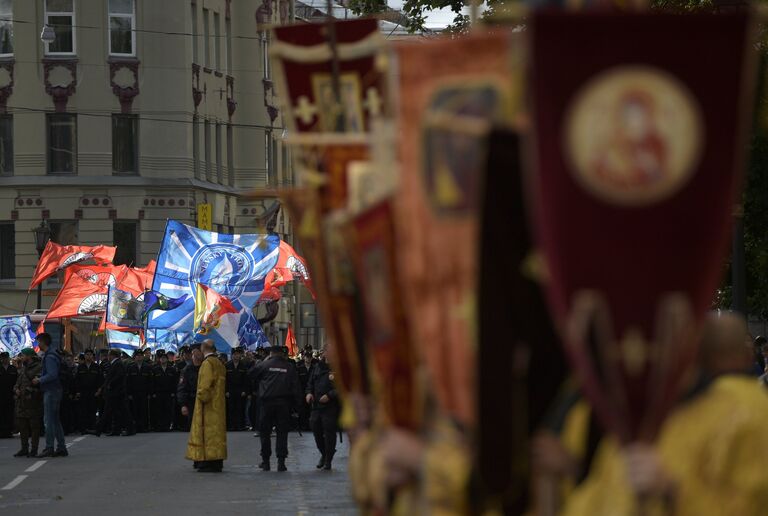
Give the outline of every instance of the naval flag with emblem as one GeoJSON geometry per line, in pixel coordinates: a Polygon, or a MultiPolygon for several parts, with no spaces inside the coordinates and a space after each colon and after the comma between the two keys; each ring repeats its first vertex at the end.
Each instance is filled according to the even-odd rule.
{"type": "Polygon", "coordinates": [[[195,333],[206,334],[219,327],[222,317],[228,313],[238,313],[238,311],[232,304],[230,300],[219,294],[211,288],[198,283],[196,289],[194,319],[194,329],[195,333]]]}
{"type": "Polygon", "coordinates": [[[107,301],[107,286],[99,283],[93,283],[76,274],[71,274],[66,280],[46,315],[46,319],[75,316],[102,312],[106,309],[107,301]]]}
{"type": "Polygon", "coordinates": [[[142,346],[140,335],[133,333],[107,329],[106,332],[106,336],[109,348],[114,348],[121,349],[125,351],[131,351],[140,349],[142,346]]]}
{"type": "Polygon", "coordinates": [[[191,334],[183,332],[175,332],[167,330],[155,329],[157,330],[147,330],[145,333],[146,346],[154,351],[161,349],[167,352],[169,351],[178,352],[178,348],[184,344],[188,340],[192,338],[191,334]]]}
{"type": "Polygon", "coordinates": [[[29,316],[16,316],[14,317],[0,317],[0,352],[4,351],[9,353],[11,357],[15,357],[23,348],[34,347],[35,336],[29,316]]]}
{"type": "Polygon", "coordinates": [[[63,246],[49,241],[39,260],[31,282],[29,288],[31,290],[47,278],[64,269],[73,264],[88,260],[93,260],[99,263],[108,262],[112,261],[116,251],[116,247],[106,246],[63,246]]]}
{"type": "Polygon", "coordinates": [[[272,234],[221,234],[191,227],[169,219],[158,258],[152,290],[170,298],[177,298],[184,295],[190,296],[177,309],[150,312],[147,321],[148,329],[167,329],[173,331],[192,332],[196,290],[198,282],[230,300],[237,313],[228,313],[222,316],[219,327],[204,337],[214,339],[220,351],[228,351],[230,347],[240,345],[242,327],[249,324],[252,310],[261,295],[266,274],[275,267],[278,257],[279,236],[272,234]]]}
{"type": "Polygon", "coordinates": [[[132,329],[143,329],[143,315],[145,311],[145,306],[143,302],[136,298],[129,292],[110,286],[108,289],[107,306],[105,319],[106,319],[106,328],[115,329],[127,328],[132,329]]]}

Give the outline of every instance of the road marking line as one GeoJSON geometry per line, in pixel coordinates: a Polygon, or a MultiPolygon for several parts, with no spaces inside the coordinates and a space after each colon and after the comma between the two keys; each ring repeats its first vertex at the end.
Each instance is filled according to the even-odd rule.
{"type": "Polygon", "coordinates": [[[13,489],[17,486],[27,478],[28,478],[28,475],[19,475],[13,480],[9,483],[0,489],[4,491],[13,489]]]}
{"type": "Polygon", "coordinates": [[[77,438],[76,438],[72,441],[75,442],[79,442],[86,438],[88,436],[82,436],[77,438]]]}
{"type": "Polygon", "coordinates": [[[38,461],[34,464],[25,470],[25,472],[30,473],[35,471],[41,467],[48,461],[45,460],[41,460],[43,461],[38,461]]]}

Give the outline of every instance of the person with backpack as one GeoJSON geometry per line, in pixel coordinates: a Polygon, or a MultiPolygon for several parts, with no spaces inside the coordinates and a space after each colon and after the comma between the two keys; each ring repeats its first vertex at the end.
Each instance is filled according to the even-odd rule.
{"type": "Polygon", "coordinates": [[[62,358],[57,344],[52,342],[51,336],[46,333],[40,333],[36,338],[39,348],[43,352],[42,367],[40,376],[33,379],[32,384],[39,385],[43,395],[44,419],[46,447],[38,457],[64,457],[68,456],[63,429],[60,418],[60,408],[63,395],[63,388],[60,376],[60,372],[62,368],[62,358]]]}

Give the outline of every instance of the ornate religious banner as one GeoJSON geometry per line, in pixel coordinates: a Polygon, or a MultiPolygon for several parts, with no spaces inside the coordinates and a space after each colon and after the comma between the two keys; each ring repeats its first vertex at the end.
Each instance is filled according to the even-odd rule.
{"type": "Polygon", "coordinates": [[[399,74],[398,144],[401,163],[400,181],[394,204],[395,222],[398,239],[398,269],[407,288],[403,293],[409,316],[411,337],[428,369],[433,389],[444,414],[467,426],[475,422],[475,350],[474,301],[476,269],[478,192],[486,158],[486,137],[495,123],[506,122],[512,85],[511,34],[504,29],[492,34],[474,33],[467,37],[423,41],[396,46],[396,57],[399,74]]]}
{"type": "Polygon", "coordinates": [[[383,92],[384,74],[378,58],[383,39],[376,19],[359,19],[347,21],[336,21],[320,24],[302,24],[273,28],[271,54],[274,60],[276,84],[285,114],[286,125],[292,133],[363,133],[369,131],[371,119],[383,112],[383,92]]]}
{"type": "Polygon", "coordinates": [[[366,327],[365,338],[374,365],[377,394],[386,422],[394,426],[416,430],[420,427],[423,409],[418,387],[416,356],[416,350],[409,332],[396,258],[399,248],[395,233],[391,202],[384,202],[356,216],[350,227],[350,239],[353,243],[353,258],[364,309],[366,327]]]}
{"type": "Polygon", "coordinates": [[[622,440],[653,439],[695,354],[699,324],[710,306],[721,278],[734,207],[740,190],[752,95],[754,51],[748,14],[694,15],[592,13],[586,14],[538,13],[532,18],[533,165],[530,176],[537,237],[547,262],[549,304],[564,333],[568,353],[599,416],[622,440]]]}

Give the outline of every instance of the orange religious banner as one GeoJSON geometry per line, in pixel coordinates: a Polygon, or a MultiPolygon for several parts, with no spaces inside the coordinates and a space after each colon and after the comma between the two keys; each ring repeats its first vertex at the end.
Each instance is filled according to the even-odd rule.
{"type": "Polygon", "coordinates": [[[409,309],[411,339],[415,342],[428,371],[436,397],[443,412],[465,425],[472,426],[475,421],[475,361],[474,306],[477,269],[478,230],[477,199],[485,163],[487,136],[494,124],[507,122],[510,94],[513,90],[511,67],[511,32],[500,29],[491,34],[477,33],[464,37],[405,44],[396,47],[400,86],[398,122],[401,169],[399,187],[394,198],[395,221],[398,238],[397,266],[403,280],[405,304],[409,309]]]}

